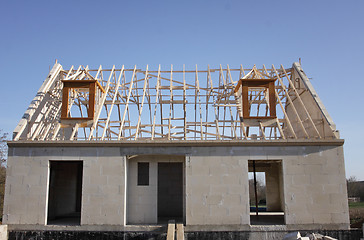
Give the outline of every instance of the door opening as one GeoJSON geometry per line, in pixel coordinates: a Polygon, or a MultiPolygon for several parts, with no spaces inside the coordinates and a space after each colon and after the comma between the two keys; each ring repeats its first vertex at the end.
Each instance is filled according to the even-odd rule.
{"type": "Polygon", "coordinates": [[[50,161],[49,193],[48,198],[48,212],[47,225],[80,225],[81,215],[82,184],[83,162],[81,161],[50,161]]]}
{"type": "Polygon", "coordinates": [[[177,222],[183,222],[183,163],[173,163],[158,163],[158,220],[159,223],[164,223],[169,221],[167,220],[174,220],[177,222]]]}

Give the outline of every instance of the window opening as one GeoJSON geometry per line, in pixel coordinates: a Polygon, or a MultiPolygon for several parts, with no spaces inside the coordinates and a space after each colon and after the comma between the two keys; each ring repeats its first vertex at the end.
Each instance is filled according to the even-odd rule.
{"type": "Polygon", "coordinates": [[[283,188],[283,183],[282,166],[280,160],[251,160],[248,162],[249,168],[249,192],[250,214],[250,221],[251,225],[280,225],[285,224],[283,188]]]}
{"type": "Polygon", "coordinates": [[[275,86],[274,84],[276,79],[266,79],[248,78],[246,79],[240,79],[238,84],[235,89],[235,93],[237,93],[241,86],[242,110],[242,115],[243,119],[269,119],[276,118],[276,103],[275,86]],[[265,108],[262,106],[265,105],[265,108]]]}
{"type": "Polygon", "coordinates": [[[99,89],[103,92],[106,92],[102,87],[97,80],[62,80],[63,84],[62,101],[61,120],[91,120],[94,118],[96,97],[97,93],[97,89],[99,89]]]}
{"type": "Polygon", "coordinates": [[[137,185],[140,186],[149,186],[149,162],[138,162],[138,180],[137,185]]]}

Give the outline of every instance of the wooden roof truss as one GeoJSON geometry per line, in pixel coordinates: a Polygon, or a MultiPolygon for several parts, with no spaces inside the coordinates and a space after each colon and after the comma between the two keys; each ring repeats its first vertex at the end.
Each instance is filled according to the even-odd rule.
{"type": "Polygon", "coordinates": [[[186,70],[184,66],[178,70],[171,66],[165,69],[160,66],[152,71],[147,65],[145,69],[136,68],[128,69],[124,67],[107,69],[91,69],[87,66],[64,70],[58,62],[52,69],[23,117],[14,131],[13,140],[31,140],[35,141],[60,140],[117,140],[121,141],[144,140],[176,140],[180,141],[195,140],[266,140],[289,139],[328,139],[339,138],[334,124],[299,64],[295,62],[291,68],[285,69],[282,65],[278,68],[272,65],[269,69],[264,66],[246,69],[242,66],[232,69],[228,65],[225,67],[201,69],[195,68],[186,70]],[[65,82],[91,82],[96,80],[99,87],[95,90],[94,95],[82,88],[69,88],[68,101],[62,102],[62,93],[65,82]],[[66,119],[61,117],[62,104],[68,104],[66,119]],[[90,94],[94,100],[94,107],[90,105],[90,94]],[[275,84],[270,88],[260,82],[275,84]],[[256,84],[244,88],[250,81],[256,84]],[[91,107],[94,114],[88,118],[91,107]]]}

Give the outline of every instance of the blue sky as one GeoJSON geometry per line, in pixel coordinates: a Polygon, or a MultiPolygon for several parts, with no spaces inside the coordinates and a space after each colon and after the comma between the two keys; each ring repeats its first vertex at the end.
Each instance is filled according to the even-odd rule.
{"type": "Polygon", "coordinates": [[[0,96],[0,129],[11,133],[37,91],[56,59],[67,69],[72,65],[82,65],[110,67],[124,65],[128,67],[162,64],[168,66],[173,63],[174,68],[190,67],[198,64],[199,68],[229,64],[233,68],[242,64],[247,67],[276,64],[289,68],[293,62],[301,58],[304,71],[311,78],[314,86],[345,140],[344,146],[347,177],[354,175],[364,181],[364,169],[362,149],[364,129],[361,127],[364,116],[362,104],[363,100],[364,79],[362,74],[364,63],[364,0],[354,1],[240,1],[224,0],[144,1],[140,0],[130,1],[53,1],[12,1],[0,0],[0,77],[2,92],[0,96]]]}

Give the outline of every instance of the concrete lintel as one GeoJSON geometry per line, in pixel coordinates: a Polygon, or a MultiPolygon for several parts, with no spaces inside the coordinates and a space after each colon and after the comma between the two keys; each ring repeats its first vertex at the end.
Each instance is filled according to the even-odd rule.
{"type": "Polygon", "coordinates": [[[344,143],[344,139],[326,139],[322,140],[318,139],[287,139],[285,140],[239,140],[207,141],[202,140],[200,141],[158,141],[154,140],[152,141],[148,140],[128,141],[71,141],[69,140],[63,141],[8,141],[7,143],[9,147],[130,147],[137,146],[135,147],[151,146],[170,146],[183,147],[187,146],[189,147],[193,146],[198,147],[221,146],[342,146],[344,143]]]}

